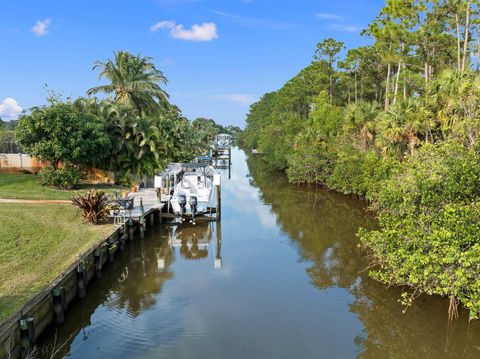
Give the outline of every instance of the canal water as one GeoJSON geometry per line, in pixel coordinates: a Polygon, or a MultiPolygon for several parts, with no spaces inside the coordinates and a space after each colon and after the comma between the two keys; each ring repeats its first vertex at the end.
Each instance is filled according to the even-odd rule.
{"type": "Polygon", "coordinates": [[[357,246],[356,233],[359,227],[370,227],[375,224],[372,215],[366,212],[364,203],[328,191],[288,185],[283,175],[269,172],[259,157],[247,157],[241,150],[233,149],[230,179],[227,170],[222,175],[222,224],[169,226],[158,227],[148,233],[145,239],[130,242],[126,251],[118,255],[115,262],[107,267],[101,279],[93,281],[88,288],[87,298],[71,304],[64,324],[51,329],[40,341],[40,346],[55,348],[56,357],[83,358],[357,358],[480,358],[480,329],[478,321],[469,323],[465,312],[460,310],[460,318],[452,323],[447,320],[448,302],[439,298],[421,297],[405,312],[399,303],[400,291],[394,288],[386,288],[368,278],[365,254],[357,246]]]}

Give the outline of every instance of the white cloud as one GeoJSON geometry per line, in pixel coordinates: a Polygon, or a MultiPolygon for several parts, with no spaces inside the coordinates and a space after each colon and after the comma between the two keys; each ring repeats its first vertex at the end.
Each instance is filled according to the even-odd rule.
{"type": "Polygon", "coordinates": [[[44,20],[38,20],[35,25],[31,29],[33,33],[38,36],[43,36],[49,32],[47,31],[51,23],[51,19],[46,19],[44,20]]]}
{"type": "Polygon", "coordinates": [[[164,20],[166,21],[162,21],[155,24],[150,27],[150,31],[154,32],[161,29],[171,29],[176,26],[176,23],[172,21],[170,21],[164,20]]]}
{"type": "Polygon", "coordinates": [[[271,29],[276,30],[286,30],[291,29],[297,27],[296,24],[267,19],[243,17],[238,15],[216,10],[211,10],[211,12],[217,15],[228,18],[232,19],[241,25],[250,27],[259,28],[271,29]]]}
{"type": "Polygon", "coordinates": [[[317,13],[315,16],[316,18],[324,20],[338,20],[343,18],[343,17],[336,14],[330,13],[317,13]]]}
{"type": "Polygon", "coordinates": [[[172,38],[184,40],[189,41],[211,41],[218,38],[217,29],[215,23],[207,22],[200,24],[195,24],[189,29],[184,28],[183,24],[177,24],[173,21],[162,21],[155,24],[150,27],[150,31],[154,32],[163,29],[168,29],[169,33],[172,38]]]}
{"type": "Polygon", "coordinates": [[[23,109],[21,106],[19,106],[16,100],[10,97],[6,97],[3,101],[0,102],[0,117],[3,119],[10,120],[15,119],[22,113],[23,109]]]}
{"type": "Polygon", "coordinates": [[[359,32],[363,29],[360,27],[356,26],[348,25],[332,24],[331,27],[333,29],[349,32],[359,32]]]}
{"type": "Polygon", "coordinates": [[[215,95],[214,98],[234,102],[242,105],[247,106],[251,105],[256,100],[255,96],[254,96],[250,94],[222,94],[220,95],[215,95]]]}

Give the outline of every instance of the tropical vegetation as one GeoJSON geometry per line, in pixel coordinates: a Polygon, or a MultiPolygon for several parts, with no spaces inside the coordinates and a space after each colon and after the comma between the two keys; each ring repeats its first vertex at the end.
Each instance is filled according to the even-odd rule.
{"type": "Polygon", "coordinates": [[[269,167],[286,171],[291,183],[320,184],[344,193],[366,198],[378,213],[379,227],[375,230],[360,230],[360,244],[372,254],[371,276],[388,285],[396,285],[406,288],[402,302],[407,305],[420,294],[435,294],[450,298],[450,314],[454,316],[458,303],[469,309],[471,318],[477,318],[480,311],[480,287],[477,274],[480,268],[480,241],[478,236],[480,148],[478,143],[480,127],[480,49],[478,36],[480,28],[480,2],[473,0],[387,0],[379,15],[362,33],[371,40],[371,45],[346,50],[344,44],[334,39],[326,39],[318,44],[311,63],[277,91],[266,94],[250,108],[246,128],[240,138],[243,147],[259,149],[269,167]]]}
{"type": "MultiPolygon", "coordinates": [[[[100,79],[106,79],[108,83],[87,90],[88,97],[62,100],[60,96],[54,93],[49,94],[47,105],[33,108],[31,112],[21,117],[15,130],[15,138],[25,152],[45,162],[50,163],[55,172],[61,171],[58,166],[81,169],[94,167],[114,172],[117,182],[128,186],[132,180],[137,181],[144,175],[152,175],[164,167],[166,163],[173,161],[183,162],[192,160],[195,156],[207,150],[210,140],[217,134],[223,132],[238,132],[239,128],[218,126],[213,120],[201,118],[191,122],[182,113],[179,108],[168,101],[169,96],[162,87],[168,82],[163,72],[156,68],[152,58],[121,51],[114,53],[114,59],[103,62],[97,61],[92,69],[99,71],[100,79]],[[105,94],[102,98],[92,96],[97,94],[105,94]]],[[[44,184],[71,189],[78,184],[74,180],[68,185],[58,185],[60,177],[66,178],[63,171],[57,175],[46,169],[43,174],[44,184]]]]}

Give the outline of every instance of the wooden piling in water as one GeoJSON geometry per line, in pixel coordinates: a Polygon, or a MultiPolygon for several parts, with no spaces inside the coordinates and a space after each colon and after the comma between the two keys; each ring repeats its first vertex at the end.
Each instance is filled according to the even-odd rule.
{"type": "Polygon", "coordinates": [[[134,240],[134,233],[135,229],[133,223],[129,223],[128,231],[129,233],[129,240],[132,241],[134,240]]]}
{"type": "Polygon", "coordinates": [[[221,185],[217,185],[215,186],[216,196],[216,220],[217,222],[221,220],[221,185]]]}
{"type": "Polygon", "coordinates": [[[65,300],[64,289],[62,288],[55,288],[52,290],[53,304],[53,312],[56,325],[57,324],[62,324],[64,321],[64,311],[66,308],[64,310],[65,304],[66,306],[65,300]]]}

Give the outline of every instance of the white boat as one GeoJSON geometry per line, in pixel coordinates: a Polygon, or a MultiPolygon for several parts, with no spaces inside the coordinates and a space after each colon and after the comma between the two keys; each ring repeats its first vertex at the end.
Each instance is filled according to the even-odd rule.
{"type": "Polygon", "coordinates": [[[154,178],[154,187],[159,194],[162,202],[165,202],[169,200],[174,188],[180,181],[183,175],[182,165],[179,163],[169,163],[165,168],[164,172],[157,174],[154,178]]]}
{"type": "Polygon", "coordinates": [[[174,213],[180,215],[193,216],[203,214],[207,212],[211,201],[213,190],[213,182],[211,176],[208,174],[209,166],[203,163],[191,163],[182,165],[183,175],[181,180],[175,187],[173,195],[171,197],[170,202],[174,213]]]}
{"type": "Polygon", "coordinates": [[[233,139],[231,135],[227,134],[217,134],[213,141],[213,148],[216,149],[226,149],[230,147],[232,143],[233,139]]]}

